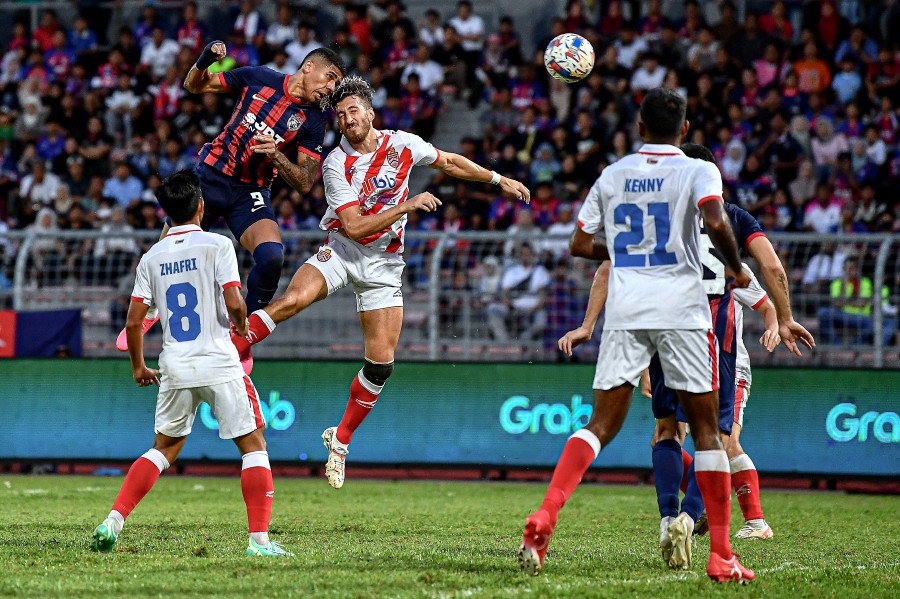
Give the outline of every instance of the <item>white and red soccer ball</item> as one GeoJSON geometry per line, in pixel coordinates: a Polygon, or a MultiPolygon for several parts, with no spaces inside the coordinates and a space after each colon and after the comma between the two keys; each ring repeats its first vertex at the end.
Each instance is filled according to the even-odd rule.
{"type": "Polygon", "coordinates": [[[558,36],[549,43],[544,54],[544,63],[547,70],[552,77],[567,83],[573,83],[583,79],[592,71],[595,60],[595,54],[592,45],[582,36],[572,33],[566,33],[558,36]]]}

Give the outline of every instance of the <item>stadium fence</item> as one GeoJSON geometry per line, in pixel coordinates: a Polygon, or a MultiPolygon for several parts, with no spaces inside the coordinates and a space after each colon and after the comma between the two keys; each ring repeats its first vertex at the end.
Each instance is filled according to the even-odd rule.
{"type": "MultiPolygon", "coordinates": [[[[581,323],[596,263],[568,256],[567,237],[554,237],[537,231],[533,235],[492,232],[409,232],[406,236],[404,287],[405,315],[399,355],[408,360],[510,362],[552,361],[564,359],[556,349],[556,338],[581,323]],[[539,272],[507,290],[500,289],[508,272],[508,282],[517,280],[509,270],[530,259],[539,272]]],[[[770,234],[790,276],[794,317],[817,336],[817,348],[795,364],[784,360],[783,348],[770,355],[756,342],[763,329],[762,319],[750,313],[745,316],[745,342],[755,366],[826,366],[900,369],[896,336],[900,281],[900,235],[838,235],[770,234]],[[860,287],[883,291],[843,306],[832,297],[835,282],[845,274],[859,277],[860,287]]],[[[158,239],[158,231],[53,232],[8,231],[0,234],[0,308],[28,311],[74,308],[82,309],[85,357],[117,356],[113,340],[123,325],[139,256],[158,239]]],[[[352,290],[344,289],[279,326],[280,333],[255,349],[257,357],[275,359],[357,359],[364,351],[352,290]]],[[[325,236],[321,231],[296,231],[283,233],[286,258],[279,293],[284,290],[296,270],[310,256],[315,255],[325,236]]],[[[576,354],[576,359],[592,362],[599,339],[599,334],[576,354]]],[[[238,247],[242,274],[245,278],[253,261],[249,253],[238,247]]],[[[148,335],[147,352],[160,350],[158,328],[148,335]]],[[[648,301],[665,301],[648,290],[648,301]]]]}

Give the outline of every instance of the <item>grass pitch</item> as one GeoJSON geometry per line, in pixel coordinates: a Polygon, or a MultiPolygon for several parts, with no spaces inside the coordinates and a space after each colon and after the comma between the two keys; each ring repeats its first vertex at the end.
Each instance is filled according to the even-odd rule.
{"type": "MultiPolygon", "coordinates": [[[[709,541],[703,537],[695,548],[693,571],[675,574],[663,565],[656,548],[658,523],[654,492],[650,487],[581,486],[564,510],[542,576],[530,578],[519,572],[515,557],[526,515],[540,503],[545,485],[502,483],[348,481],[341,491],[332,490],[324,480],[277,479],[272,534],[297,556],[287,560],[246,557],[246,522],[238,478],[163,477],[128,521],[114,555],[95,554],[87,550],[91,532],[107,513],[122,478],[0,476],[0,595],[67,596],[367,597],[672,597],[721,596],[796,597],[897,597],[899,576],[897,497],[764,491],[764,507],[777,536],[771,541],[734,541],[735,549],[760,577],[748,587],[713,585],[704,574],[709,541]]],[[[735,505],[733,528],[741,522],[735,505]]]]}

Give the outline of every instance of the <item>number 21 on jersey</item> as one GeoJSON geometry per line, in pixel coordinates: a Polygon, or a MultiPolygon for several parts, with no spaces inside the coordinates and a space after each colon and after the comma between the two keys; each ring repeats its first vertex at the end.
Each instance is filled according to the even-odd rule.
{"type": "Polygon", "coordinates": [[[643,207],[637,204],[623,203],[616,206],[614,212],[614,221],[616,225],[627,226],[628,230],[619,232],[614,239],[614,267],[640,267],[655,266],[672,265],[677,263],[677,256],[673,253],[666,250],[670,232],[670,223],[669,206],[667,202],[654,202],[647,205],[646,215],[643,207]],[[644,220],[646,216],[652,217],[654,224],[656,242],[652,253],[634,252],[633,248],[642,245],[645,238],[644,225],[644,220]]]}

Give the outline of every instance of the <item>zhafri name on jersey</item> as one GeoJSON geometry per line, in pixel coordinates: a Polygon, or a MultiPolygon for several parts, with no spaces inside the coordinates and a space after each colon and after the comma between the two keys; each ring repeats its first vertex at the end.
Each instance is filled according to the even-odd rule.
{"type": "Polygon", "coordinates": [[[172,274],[176,274],[189,271],[194,271],[198,270],[196,262],[196,258],[191,258],[173,262],[160,263],[160,276],[164,276],[172,274]]]}

